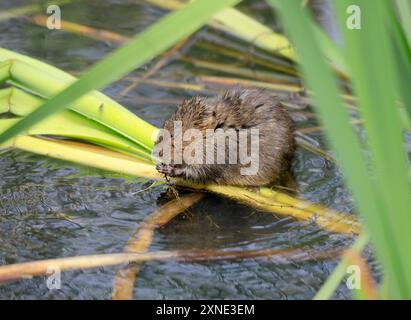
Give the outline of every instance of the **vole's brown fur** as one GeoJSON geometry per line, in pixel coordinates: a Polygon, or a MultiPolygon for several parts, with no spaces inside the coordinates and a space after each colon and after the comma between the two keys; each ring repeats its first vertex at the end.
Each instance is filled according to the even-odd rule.
{"type": "MultiPolygon", "coordinates": [[[[169,119],[165,121],[164,128],[172,134],[174,121],[181,121],[183,134],[187,129],[195,128],[204,133],[208,129],[248,129],[255,128],[259,130],[259,169],[255,175],[241,175],[240,170],[244,165],[228,163],[228,152],[226,152],[227,164],[185,164],[173,165],[173,158],[170,164],[157,164],[157,170],[172,177],[178,177],[198,183],[212,183],[228,185],[254,186],[261,185],[279,185],[286,186],[290,179],[290,167],[295,149],[293,120],[282,105],[279,98],[267,95],[261,90],[251,90],[233,89],[225,93],[222,97],[212,98],[197,97],[184,101],[169,119]]],[[[191,142],[183,142],[183,149],[191,142]]],[[[176,137],[172,137],[172,148],[176,137]]]]}

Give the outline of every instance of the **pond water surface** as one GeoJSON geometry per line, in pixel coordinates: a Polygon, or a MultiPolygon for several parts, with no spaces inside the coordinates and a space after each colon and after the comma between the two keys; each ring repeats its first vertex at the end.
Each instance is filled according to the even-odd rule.
{"type": "MultiPolygon", "coordinates": [[[[133,231],[146,216],[157,209],[164,186],[151,187],[152,181],[118,175],[15,150],[2,153],[0,161],[0,264],[5,264],[60,257],[104,253],[121,252],[133,231]]],[[[339,260],[332,258],[325,260],[304,262],[291,260],[278,264],[268,259],[208,262],[152,262],[143,265],[134,288],[134,299],[310,299],[321,286],[339,260]]],[[[315,223],[264,213],[223,198],[209,196],[156,232],[150,251],[200,249],[243,250],[269,248],[299,248],[323,251],[347,246],[354,240],[351,236],[335,234],[320,229],[315,223]]],[[[35,25],[23,17],[0,21],[0,46],[38,58],[69,72],[80,73],[114,49],[114,44],[35,25]]],[[[0,299],[107,299],[111,297],[113,277],[119,267],[65,272],[62,276],[62,289],[48,290],[44,276],[0,285],[0,299]]],[[[70,21],[127,35],[134,35],[163,15],[164,11],[138,1],[81,1],[63,6],[63,19],[70,21]]],[[[299,148],[293,165],[302,197],[345,212],[353,212],[352,204],[343,184],[342,178],[334,164],[299,148]]],[[[158,126],[172,113],[179,101],[199,92],[141,84],[124,96],[119,94],[131,83],[124,78],[103,91],[146,120],[158,126]]],[[[195,75],[207,73],[184,62],[174,61],[157,72],[154,78],[169,81],[192,83],[195,75]]],[[[265,7],[246,3],[241,6],[265,24],[271,17],[265,7]]],[[[2,0],[0,6],[0,11],[37,2],[2,0]]],[[[185,53],[206,59],[213,54],[188,47],[185,53]]],[[[350,298],[349,290],[342,284],[335,294],[335,298],[350,298]]],[[[300,125],[307,125],[308,121],[303,115],[296,114],[300,125]]],[[[131,74],[139,75],[153,63],[149,64],[131,74]]],[[[322,136],[313,134],[323,149],[322,136]]]]}

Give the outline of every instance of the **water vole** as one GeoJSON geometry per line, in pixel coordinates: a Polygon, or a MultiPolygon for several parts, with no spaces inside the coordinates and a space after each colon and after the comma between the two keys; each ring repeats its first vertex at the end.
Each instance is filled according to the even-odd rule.
{"type": "MultiPolygon", "coordinates": [[[[171,177],[177,177],[199,183],[212,183],[228,185],[253,186],[268,185],[279,185],[286,186],[290,178],[290,167],[295,149],[294,133],[294,125],[290,116],[281,103],[280,98],[267,95],[263,90],[245,89],[233,89],[226,92],[223,96],[212,98],[196,97],[184,101],[169,119],[165,121],[163,128],[170,133],[170,156],[169,161],[157,165],[157,170],[171,177]],[[203,143],[199,158],[202,162],[190,162],[184,156],[178,162],[175,151],[179,144],[184,154],[190,148],[191,155],[196,152],[190,144],[193,140],[186,140],[181,136],[189,132],[189,129],[195,129],[202,134],[203,143]],[[226,143],[223,150],[224,163],[215,161],[218,157],[218,146],[216,142],[206,142],[206,138],[215,138],[217,132],[232,132],[223,138],[226,143]],[[252,166],[252,160],[257,163],[256,170],[250,173],[243,170],[252,166]],[[239,160],[244,153],[250,156],[247,164],[239,160]],[[211,152],[205,151],[205,145],[211,146],[211,152]],[[176,127],[176,123],[180,123],[180,127],[176,127]],[[257,137],[257,141],[251,139],[257,137]]],[[[165,141],[162,137],[156,143],[156,147],[165,141]]],[[[162,157],[162,150],[158,153],[162,157]]]]}

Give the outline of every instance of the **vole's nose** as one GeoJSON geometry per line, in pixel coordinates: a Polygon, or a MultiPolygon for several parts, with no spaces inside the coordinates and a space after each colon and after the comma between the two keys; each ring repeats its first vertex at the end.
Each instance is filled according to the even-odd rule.
{"type": "Polygon", "coordinates": [[[165,165],[163,162],[162,163],[158,163],[156,166],[156,170],[158,171],[161,170],[161,167],[162,169],[165,165]]]}

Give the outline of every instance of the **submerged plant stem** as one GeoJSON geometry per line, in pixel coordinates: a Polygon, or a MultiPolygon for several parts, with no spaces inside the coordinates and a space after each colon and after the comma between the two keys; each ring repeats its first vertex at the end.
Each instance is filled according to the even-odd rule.
{"type": "Polygon", "coordinates": [[[239,260],[246,259],[269,258],[279,264],[298,261],[304,261],[326,259],[334,258],[340,254],[341,250],[334,250],[327,252],[310,250],[292,249],[283,249],[279,250],[271,249],[263,249],[259,250],[220,251],[216,250],[190,251],[160,251],[149,253],[121,253],[81,256],[51,259],[0,266],[0,282],[29,278],[36,276],[41,276],[47,274],[49,266],[57,267],[61,272],[78,269],[88,269],[102,267],[109,267],[133,262],[164,261],[174,260],[185,261],[198,261],[239,260]]]}
{"type": "MultiPolygon", "coordinates": [[[[133,233],[128,242],[124,250],[125,252],[134,253],[143,253],[148,250],[152,242],[154,230],[165,225],[176,216],[200,200],[205,194],[198,192],[181,196],[177,199],[171,200],[156,211],[145,218],[144,220],[133,233]]],[[[134,284],[136,280],[136,276],[140,269],[140,264],[132,264],[125,268],[118,271],[115,276],[113,286],[112,296],[113,300],[128,300],[132,299],[133,295],[134,284]]]]}

